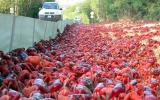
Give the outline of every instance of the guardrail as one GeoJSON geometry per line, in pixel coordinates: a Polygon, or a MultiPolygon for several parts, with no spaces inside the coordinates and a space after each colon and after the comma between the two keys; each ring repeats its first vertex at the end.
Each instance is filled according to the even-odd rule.
{"type": "Polygon", "coordinates": [[[64,28],[65,28],[67,24],[71,25],[75,22],[72,20],[70,20],[68,19],[56,22],[46,21],[41,20],[37,19],[20,16],[16,16],[7,14],[0,14],[0,50],[3,50],[5,54],[6,53],[14,49],[22,47],[26,48],[32,46],[34,42],[37,42],[41,40],[42,39],[48,40],[49,38],[50,37],[55,38],[57,34],[57,29],[59,29],[61,34],[62,32],[63,34],[64,28]]]}

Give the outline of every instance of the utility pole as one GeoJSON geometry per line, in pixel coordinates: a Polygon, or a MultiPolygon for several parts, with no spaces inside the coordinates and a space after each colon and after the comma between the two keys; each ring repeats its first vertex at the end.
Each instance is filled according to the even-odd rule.
{"type": "Polygon", "coordinates": [[[98,20],[100,23],[100,0],[98,0],[98,20]]]}
{"type": "Polygon", "coordinates": [[[18,15],[18,2],[20,1],[16,0],[15,1],[15,15],[18,15]]]}
{"type": "Polygon", "coordinates": [[[90,17],[91,19],[91,23],[93,23],[94,18],[93,20],[94,16],[94,12],[92,10],[90,14],[91,16],[90,17]]]}

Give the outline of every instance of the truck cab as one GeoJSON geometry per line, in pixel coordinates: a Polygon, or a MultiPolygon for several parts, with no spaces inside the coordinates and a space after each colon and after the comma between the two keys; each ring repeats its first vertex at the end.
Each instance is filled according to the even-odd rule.
{"type": "Polygon", "coordinates": [[[43,4],[41,9],[40,7],[40,10],[38,14],[39,19],[43,20],[54,21],[62,20],[63,19],[62,8],[60,8],[58,3],[54,2],[44,2],[44,4],[43,4]]]}

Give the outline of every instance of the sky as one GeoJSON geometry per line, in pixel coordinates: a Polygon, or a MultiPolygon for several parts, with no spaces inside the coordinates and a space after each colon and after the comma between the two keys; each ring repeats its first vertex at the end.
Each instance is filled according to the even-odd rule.
{"type": "Polygon", "coordinates": [[[64,8],[69,7],[67,6],[73,5],[77,3],[85,1],[86,0],[56,0],[54,1],[58,2],[61,7],[64,8]]]}

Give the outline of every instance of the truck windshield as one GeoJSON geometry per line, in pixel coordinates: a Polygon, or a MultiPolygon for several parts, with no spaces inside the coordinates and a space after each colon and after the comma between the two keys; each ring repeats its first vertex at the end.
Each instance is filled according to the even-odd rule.
{"type": "Polygon", "coordinates": [[[49,9],[58,9],[58,5],[55,3],[44,3],[42,7],[42,8],[49,9]]]}

